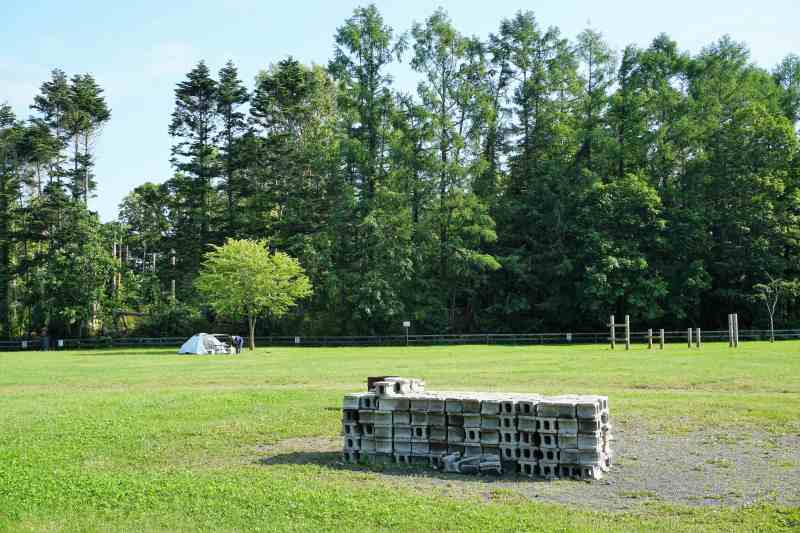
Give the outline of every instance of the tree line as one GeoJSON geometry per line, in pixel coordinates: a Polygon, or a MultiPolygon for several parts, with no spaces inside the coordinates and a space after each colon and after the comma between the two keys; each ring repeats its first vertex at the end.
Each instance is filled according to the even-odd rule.
{"type": "MultiPolygon", "coordinates": [[[[315,291],[281,322],[264,322],[263,334],[395,334],[408,319],[418,333],[577,330],[601,328],[610,313],[632,315],[634,323],[720,328],[727,310],[739,313],[742,324],[765,324],[767,317],[756,288],[769,281],[798,279],[800,247],[800,164],[797,127],[800,116],[800,57],[791,55],[769,71],[752,63],[747,46],[726,36],[691,55],[666,35],[659,35],[645,48],[630,46],[616,54],[597,31],[588,28],[572,40],[525,11],[501,21],[496,32],[484,38],[462,35],[442,9],[398,34],[372,5],[358,9],[335,31],[333,56],[327,66],[307,65],[289,56],[267,66],[248,87],[231,61],[215,73],[201,60],[177,86],[169,129],[175,173],[167,182],[138,185],[121,203],[118,221],[102,225],[85,204],[95,189],[93,140],[111,116],[100,87],[89,74],[71,77],[57,70],[34,98],[32,119],[19,121],[5,105],[0,112],[0,335],[16,336],[43,329],[74,335],[97,333],[188,334],[192,328],[222,325],[194,286],[204,253],[229,238],[267,240],[270,248],[300,259],[315,291]],[[406,62],[419,80],[415,92],[396,90],[390,72],[393,62],[406,62]]],[[[800,316],[792,299],[783,299],[779,317],[794,325],[800,316]]]]}

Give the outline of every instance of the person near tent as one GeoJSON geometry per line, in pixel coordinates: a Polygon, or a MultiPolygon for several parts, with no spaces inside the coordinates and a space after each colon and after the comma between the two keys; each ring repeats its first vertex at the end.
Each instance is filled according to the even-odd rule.
{"type": "Polygon", "coordinates": [[[232,337],[236,354],[240,354],[242,350],[243,346],[244,340],[241,336],[235,335],[232,337]]]}

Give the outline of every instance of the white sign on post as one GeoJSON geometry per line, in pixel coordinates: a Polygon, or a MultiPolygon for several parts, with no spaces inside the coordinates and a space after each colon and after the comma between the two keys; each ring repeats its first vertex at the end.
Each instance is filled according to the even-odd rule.
{"type": "Polygon", "coordinates": [[[64,341],[61,339],[59,339],[57,343],[59,348],[63,348],[64,344],[64,341]]]}
{"type": "Polygon", "coordinates": [[[403,327],[408,328],[410,328],[411,324],[411,322],[409,321],[404,321],[403,323],[403,327]]]}
{"type": "Polygon", "coordinates": [[[301,342],[300,338],[299,336],[295,336],[294,341],[295,344],[300,344],[301,342]]]}

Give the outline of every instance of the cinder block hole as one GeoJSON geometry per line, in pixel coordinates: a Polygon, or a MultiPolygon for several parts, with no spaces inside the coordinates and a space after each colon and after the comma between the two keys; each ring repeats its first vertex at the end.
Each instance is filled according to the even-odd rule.
{"type": "Polygon", "coordinates": [[[526,432],[524,433],[522,433],[522,441],[527,444],[528,443],[530,443],[530,434],[526,432]]]}
{"type": "Polygon", "coordinates": [[[529,404],[525,404],[524,403],[523,408],[524,413],[529,414],[530,414],[531,410],[531,406],[529,404]]]}
{"type": "Polygon", "coordinates": [[[536,420],[535,423],[535,428],[537,431],[541,429],[541,422],[540,420],[536,420]]]}
{"type": "Polygon", "coordinates": [[[386,389],[384,385],[380,385],[378,388],[378,393],[382,395],[385,395],[386,393],[386,389]]]}
{"type": "Polygon", "coordinates": [[[521,459],[521,450],[518,448],[514,450],[515,458],[519,459],[520,457],[521,459]]]}
{"type": "Polygon", "coordinates": [[[534,466],[534,475],[537,476],[541,476],[541,469],[539,465],[535,465],[537,466],[534,466]]]}
{"type": "Polygon", "coordinates": [[[520,434],[518,433],[513,433],[515,442],[520,442],[520,434]]]}
{"type": "Polygon", "coordinates": [[[530,459],[531,457],[531,450],[527,448],[523,449],[523,455],[526,459],[530,459]]]}
{"type": "Polygon", "coordinates": [[[474,440],[476,439],[476,435],[475,431],[469,431],[469,439],[474,440]]]}
{"type": "Polygon", "coordinates": [[[511,441],[511,434],[509,433],[505,433],[504,436],[504,441],[510,443],[511,441]]]}
{"type": "Polygon", "coordinates": [[[571,474],[574,477],[579,477],[580,475],[580,469],[573,466],[571,474]]]}
{"type": "Polygon", "coordinates": [[[394,391],[395,393],[399,393],[401,392],[401,388],[400,383],[395,383],[394,386],[394,391]]]}
{"type": "Polygon", "coordinates": [[[503,420],[504,426],[508,428],[510,427],[510,419],[507,418],[503,420]]]}
{"type": "Polygon", "coordinates": [[[372,425],[370,424],[364,426],[365,432],[365,433],[369,434],[373,434],[374,430],[372,425]]]}
{"type": "Polygon", "coordinates": [[[568,467],[562,467],[561,473],[562,477],[569,477],[570,475],[570,468],[568,467]]]}
{"type": "Polygon", "coordinates": [[[604,461],[605,465],[605,466],[610,468],[611,464],[610,458],[606,457],[604,461]]]}
{"type": "Polygon", "coordinates": [[[366,408],[370,408],[371,406],[371,401],[369,398],[365,398],[364,400],[364,404],[366,408]]]}
{"type": "Polygon", "coordinates": [[[509,414],[512,413],[512,405],[510,404],[503,404],[504,411],[509,414]]]}
{"type": "Polygon", "coordinates": [[[546,430],[550,430],[550,422],[548,421],[544,421],[544,429],[546,430]]]}
{"type": "Polygon", "coordinates": [[[548,435],[545,435],[544,438],[544,444],[547,445],[551,445],[552,443],[552,437],[548,435]]]}
{"type": "Polygon", "coordinates": [[[353,447],[353,440],[351,439],[347,439],[347,443],[348,447],[353,447]]]}
{"type": "Polygon", "coordinates": [[[345,428],[345,433],[347,434],[351,433],[351,427],[346,425],[345,428]]]}
{"type": "Polygon", "coordinates": [[[537,449],[534,452],[534,457],[537,459],[543,459],[544,456],[541,450],[537,449]]]}
{"type": "Polygon", "coordinates": [[[546,465],[543,469],[544,476],[545,475],[551,475],[552,472],[551,467],[547,466],[546,465]]]}
{"type": "Polygon", "coordinates": [[[550,451],[549,450],[546,454],[547,459],[550,460],[554,460],[554,452],[550,451]]]}
{"type": "Polygon", "coordinates": [[[416,429],[416,436],[420,437],[423,436],[423,428],[418,428],[420,427],[414,429],[416,429]]]}
{"type": "Polygon", "coordinates": [[[558,430],[559,428],[559,423],[557,419],[555,422],[554,420],[554,430],[558,430]]]}
{"type": "Polygon", "coordinates": [[[528,464],[525,464],[523,465],[524,473],[529,475],[532,474],[532,465],[528,464]]]}
{"type": "Polygon", "coordinates": [[[504,448],[504,453],[507,458],[511,458],[513,457],[512,452],[512,450],[508,448],[506,448],[505,450],[504,448]]]}
{"type": "Polygon", "coordinates": [[[538,433],[534,433],[533,438],[533,445],[537,447],[541,445],[541,437],[538,433]]]}

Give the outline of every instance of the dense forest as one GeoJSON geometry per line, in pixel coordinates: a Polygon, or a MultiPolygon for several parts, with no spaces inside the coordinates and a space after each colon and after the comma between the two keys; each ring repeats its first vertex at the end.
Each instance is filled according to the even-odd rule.
{"type": "MultiPolygon", "coordinates": [[[[268,59],[252,85],[241,80],[233,61],[214,74],[202,60],[176,85],[173,115],[165,119],[172,137],[172,178],[135,187],[120,205],[118,221],[104,224],[86,206],[104,177],[94,175],[95,141],[112,114],[94,77],[55,71],[32,99],[30,119],[15,117],[8,105],[0,107],[0,337],[17,337],[47,331],[64,336],[135,334],[184,335],[201,328],[236,327],[218,322],[193,286],[204,251],[229,237],[267,239],[270,246],[298,258],[312,281],[315,293],[282,321],[263,321],[263,334],[394,334],[410,319],[415,333],[573,331],[601,328],[610,313],[629,314],[641,327],[721,327],[728,312],[739,312],[742,325],[767,325],[767,308],[753,297],[756,284],[800,278],[800,158],[797,126],[800,119],[800,57],[791,55],[769,71],[752,63],[746,46],[726,36],[691,55],[663,33],[647,47],[612,51],[599,32],[588,28],[573,40],[524,11],[500,22],[496,33],[480,37],[463,36],[441,9],[403,34],[387,26],[374,5],[357,9],[334,33],[334,54],[327,66],[307,65],[291,57],[268,59]],[[389,72],[396,61],[408,64],[419,81],[413,95],[396,90],[389,72]]],[[[800,324],[800,310],[789,296],[779,302],[778,325],[800,324]]]]}

